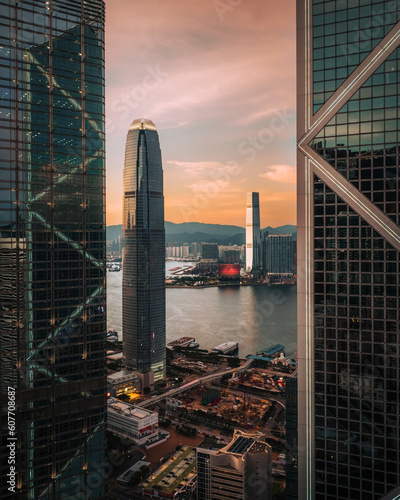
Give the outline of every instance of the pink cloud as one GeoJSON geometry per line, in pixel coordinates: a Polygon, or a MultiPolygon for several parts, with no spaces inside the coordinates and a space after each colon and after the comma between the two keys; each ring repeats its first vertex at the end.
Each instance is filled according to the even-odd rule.
{"type": "MultiPolygon", "coordinates": [[[[274,136],[274,140],[250,162],[240,151],[239,145],[268,126],[275,109],[295,109],[295,0],[255,0],[239,2],[224,2],[185,0],[147,0],[141,3],[130,0],[107,0],[106,55],[107,176],[108,223],[118,223],[122,209],[118,200],[122,200],[122,171],[127,130],[133,119],[143,116],[153,120],[159,132],[164,167],[166,219],[178,222],[183,218],[178,204],[183,200],[190,207],[194,196],[201,195],[201,188],[229,176],[229,192],[222,192],[192,217],[200,222],[244,223],[245,192],[264,188],[265,194],[274,191],[274,196],[281,197],[282,203],[275,202],[277,225],[295,222],[294,205],[284,201],[290,188],[294,199],[293,178],[286,171],[287,180],[273,168],[281,163],[287,166],[295,162],[295,120],[274,136]],[[268,181],[280,181],[280,192],[266,183],[260,187],[260,171],[268,181]],[[241,173],[230,176],[228,166],[231,160],[241,165],[241,173]],[[222,15],[215,6],[223,4],[229,6],[222,15]]],[[[263,209],[272,217],[267,202],[263,209]]]]}
{"type": "Polygon", "coordinates": [[[259,176],[263,178],[277,182],[295,184],[296,182],[296,169],[289,165],[273,165],[268,167],[269,171],[264,173],[260,173],[259,176]]]}

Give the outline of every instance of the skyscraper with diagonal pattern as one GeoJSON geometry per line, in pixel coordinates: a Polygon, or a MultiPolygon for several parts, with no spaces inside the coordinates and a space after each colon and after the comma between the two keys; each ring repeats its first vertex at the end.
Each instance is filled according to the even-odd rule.
{"type": "Polygon", "coordinates": [[[399,270],[400,230],[399,167],[400,3],[390,1],[349,0],[298,0],[298,275],[299,497],[303,500],[372,500],[400,498],[399,379],[399,270]]]}
{"type": "MultiPolygon", "coordinates": [[[[100,0],[42,0],[1,1],[0,86],[1,105],[0,126],[0,328],[0,383],[2,408],[6,408],[9,388],[15,389],[16,404],[15,417],[15,485],[5,482],[10,469],[8,448],[2,448],[2,481],[1,498],[39,499],[86,498],[104,498],[104,475],[106,391],[105,342],[105,227],[104,80],[104,2],[100,0]]],[[[1,430],[2,446],[7,445],[11,432],[3,412],[1,430]]]]}

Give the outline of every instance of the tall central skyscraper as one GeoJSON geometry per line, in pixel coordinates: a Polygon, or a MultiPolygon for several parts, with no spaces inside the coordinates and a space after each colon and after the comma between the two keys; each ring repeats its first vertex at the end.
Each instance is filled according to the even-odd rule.
{"type": "Polygon", "coordinates": [[[1,439],[1,499],[46,500],[103,498],[105,493],[104,475],[106,394],[105,322],[105,164],[104,141],[104,2],[99,0],[74,1],[52,0],[18,1],[0,0],[1,13],[0,74],[1,111],[0,116],[0,345],[1,439]]]}
{"type": "Polygon", "coordinates": [[[165,377],[166,364],[165,295],[165,240],[164,217],[163,177],[161,153],[157,129],[151,120],[137,119],[131,125],[127,136],[124,171],[123,220],[123,339],[125,359],[128,367],[143,373],[154,372],[154,381],[165,377]]]}
{"type": "Polygon", "coordinates": [[[400,344],[399,327],[399,267],[400,233],[399,164],[400,6],[399,2],[348,0],[340,1],[298,0],[298,264],[299,500],[367,500],[400,498],[399,365],[400,344]]]}
{"type": "Polygon", "coordinates": [[[255,192],[247,192],[246,217],[246,272],[252,273],[256,273],[260,271],[261,244],[260,225],[260,216],[259,193],[255,192]]]}

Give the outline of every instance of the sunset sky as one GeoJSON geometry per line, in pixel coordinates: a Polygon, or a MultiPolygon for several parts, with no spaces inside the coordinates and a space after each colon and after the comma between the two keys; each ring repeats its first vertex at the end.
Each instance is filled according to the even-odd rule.
{"type": "Polygon", "coordinates": [[[131,121],[141,117],[151,119],[158,129],[163,159],[165,207],[165,219],[174,222],[197,222],[244,225],[247,191],[260,191],[261,227],[296,223],[295,202],[295,0],[106,0],[106,110],[107,132],[107,225],[121,223],[123,166],[126,135],[131,121]]]}

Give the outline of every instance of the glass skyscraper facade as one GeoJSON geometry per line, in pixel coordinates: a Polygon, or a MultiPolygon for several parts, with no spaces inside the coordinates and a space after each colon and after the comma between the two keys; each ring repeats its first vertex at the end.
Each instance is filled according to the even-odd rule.
{"type": "Polygon", "coordinates": [[[143,373],[154,372],[154,380],[165,379],[166,363],[165,286],[165,240],[164,217],[163,177],[161,153],[157,131],[153,122],[146,119],[137,119],[131,124],[127,137],[125,155],[123,197],[123,347],[126,364],[130,368],[143,373]]]}
{"type": "Polygon", "coordinates": [[[104,2],[100,0],[74,1],[52,0],[0,0],[0,274],[0,383],[2,408],[6,409],[10,388],[15,389],[15,441],[12,441],[6,413],[2,414],[1,498],[40,499],[104,498],[105,414],[106,410],[105,321],[105,198],[104,109],[104,2]],[[10,449],[6,445],[15,442],[15,486],[8,482],[10,449]]]}
{"type": "Polygon", "coordinates": [[[399,167],[400,3],[390,1],[348,0],[340,1],[298,0],[298,271],[299,498],[322,500],[371,500],[399,498],[400,490],[399,379],[399,270],[400,230],[399,167]]]}

